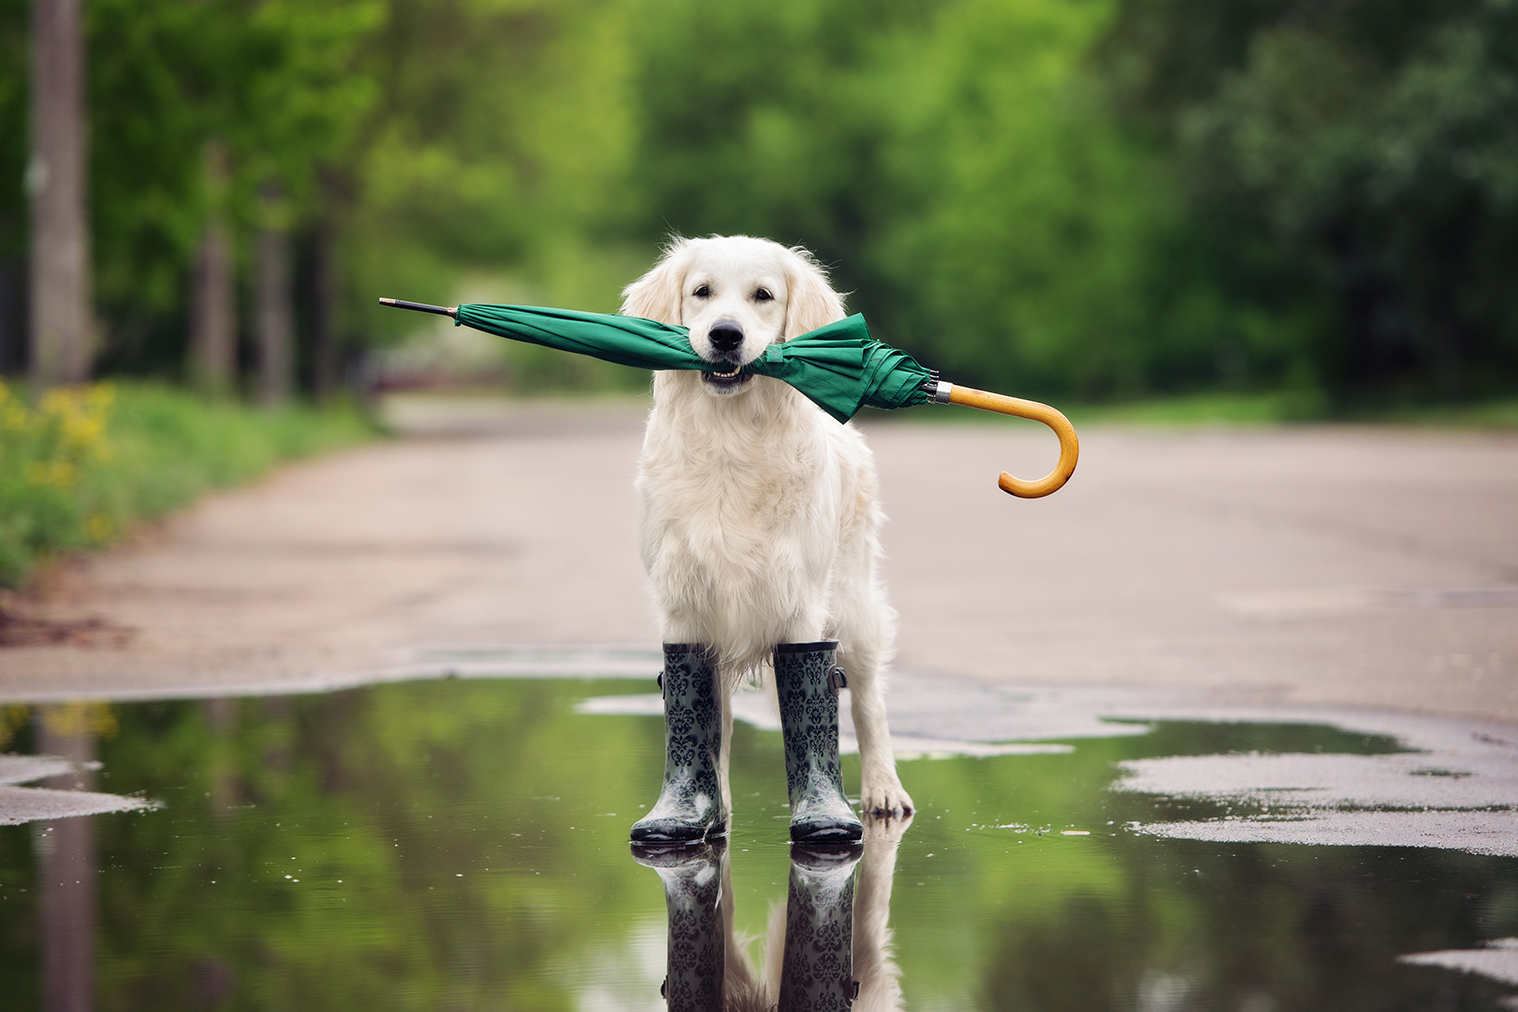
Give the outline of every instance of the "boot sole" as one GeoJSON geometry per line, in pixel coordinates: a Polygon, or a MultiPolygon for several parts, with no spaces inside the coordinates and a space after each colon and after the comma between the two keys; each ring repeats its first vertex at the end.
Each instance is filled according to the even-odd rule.
{"type": "Polygon", "coordinates": [[[668,845],[695,845],[709,840],[724,839],[728,836],[728,825],[725,821],[719,825],[691,836],[676,836],[645,830],[641,832],[635,828],[632,832],[630,838],[633,843],[668,845]]]}
{"type": "Polygon", "coordinates": [[[799,831],[793,824],[790,831],[791,841],[798,843],[816,843],[820,844],[837,843],[850,843],[860,841],[863,835],[863,825],[858,823],[851,825],[846,824],[799,831]]]}

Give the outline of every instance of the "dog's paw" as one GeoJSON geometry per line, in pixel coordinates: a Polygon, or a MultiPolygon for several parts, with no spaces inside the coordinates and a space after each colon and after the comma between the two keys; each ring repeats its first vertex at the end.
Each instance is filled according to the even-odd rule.
{"type": "Polygon", "coordinates": [[[868,812],[863,813],[862,820],[864,827],[864,840],[882,846],[889,846],[892,852],[913,820],[914,814],[910,810],[900,814],[878,816],[868,812]]]}
{"type": "Polygon", "coordinates": [[[914,810],[913,802],[898,780],[893,779],[884,783],[866,785],[861,795],[860,808],[862,814],[879,818],[889,818],[910,815],[914,810]]]}

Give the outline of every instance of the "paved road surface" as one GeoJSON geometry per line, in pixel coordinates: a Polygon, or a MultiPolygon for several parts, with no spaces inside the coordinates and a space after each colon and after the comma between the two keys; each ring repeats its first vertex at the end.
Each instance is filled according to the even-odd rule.
{"type": "MultiPolygon", "coordinates": [[[[893,420],[869,426],[889,514],[887,575],[901,618],[899,669],[1028,684],[1166,688],[1222,704],[1370,706],[1518,722],[1518,436],[1317,427],[1173,432],[1092,427],[1083,431],[1081,467],[1067,489],[1043,501],[1015,501],[994,486],[1000,469],[1035,477],[1053,464],[1055,441],[1037,425],[913,424],[893,420]]],[[[658,645],[635,547],[636,506],[631,487],[641,423],[637,406],[490,406],[462,416],[414,402],[397,409],[411,436],[289,468],[252,487],[217,495],[139,539],[71,572],[46,610],[56,619],[93,615],[136,631],[123,646],[30,647],[0,651],[0,698],[19,699],[151,695],[316,686],[433,673],[454,660],[532,644],[658,645]]]]}

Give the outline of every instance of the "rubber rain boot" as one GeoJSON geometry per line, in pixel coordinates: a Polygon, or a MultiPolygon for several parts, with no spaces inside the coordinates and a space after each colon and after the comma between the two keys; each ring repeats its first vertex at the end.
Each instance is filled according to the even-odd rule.
{"type": "Polygon", "coordinates": [[[717,682],[717,658],[713,651],[700,644],[664,644],[665,662],[661,679],[666,725],[666,768],[660,796],[651,811],[631,828],[632,841],[689,843],[727,835],[728,819],[719,782],[719,763],[722,729],[722,711],[717,682]]]}
{"type": "Polygon", "coordinates": [[[774,668],[785,749],[787,777],[791,811],[790,834],[792,841],[853,841],[862,838],[863,828],[844,795],[839,760],[838,694],[845,683],[842,669],[833,665],[837,641],[781,644],[775,648],[774,668]]]}
{"type": "Polygon", "coordinates": [[[854,872],[863,850],[849,844],[816,844],[798,843],[793,846],[786,912],[786,927],[778,1005],[779,1012],[842,1012],[850,1007],[860,990],[852,972],[854,872]]]}
{"type": "Polygon", "coordinates": [[[722,864],[726,856],[725,840],[699,846],[632,843],[632,852],[636,862],[657,872],[664,887],[668,919],[667,975],[660,989],[670,1012],[721,1012],[725,965],[724,928],[721,908],[722,864]]]}

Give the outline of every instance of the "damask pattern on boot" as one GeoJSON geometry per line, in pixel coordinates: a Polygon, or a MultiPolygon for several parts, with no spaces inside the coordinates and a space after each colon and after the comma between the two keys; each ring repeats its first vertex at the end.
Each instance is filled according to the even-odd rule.
{"type": "Polygon", "coordinates": [[[852,1003],[855,993],[852,966],[854,871],[860,852],[852,846],[813,850],[801,843],[793,847],[786,913],[786,933],[778,1004],[779,1012],[841,1012],[852,1003]]]}
{"type": "Polygon", "coordinates": [[[721,709],[717,685],[717,657],[705,646],[690,644],[665,644],[665,662],[662,679],[666,727],[666,766],[660,797],[648,814],[631,828],[633,840],[658,841],[687,841],[725,834],[727,823],[718,770],[721,745],[721,709]]]}
{"type": "Polygon", "coordinates": [[[726,860],[725,844],[710,845],[673,848],[634,844],[634,859],[658,873],[664,888],[668,920],[667,973],[663,989],[669,1012],[720,1012],[725,972],[724,931],[721,906],[722,863],[726,860]]]}
{"type": "Polygon", "coordinates": [[[863,828],[844,796],[838,750],[838,690],[833,677],[836,640],[811,643],[778,645],[774,657],[776,683],[786,755],[787,780],[791,807],[791,837],[796,840],[823,838],[860,839],[863,828]]]}

